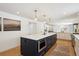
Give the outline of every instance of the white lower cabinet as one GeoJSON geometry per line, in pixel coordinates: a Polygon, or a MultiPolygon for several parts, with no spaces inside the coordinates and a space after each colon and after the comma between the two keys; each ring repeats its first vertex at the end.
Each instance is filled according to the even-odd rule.
{"type": "Polygon", "coordinates": [[[60,39],[71,40],[71,34],[69,33],[57,33],[57,38],[60,39]]]}
{"type": "Polygon", "coordinates": [[[77,56],[79,56],[79,41],[76,37],[75,39],[75,51],[77,56]]]}

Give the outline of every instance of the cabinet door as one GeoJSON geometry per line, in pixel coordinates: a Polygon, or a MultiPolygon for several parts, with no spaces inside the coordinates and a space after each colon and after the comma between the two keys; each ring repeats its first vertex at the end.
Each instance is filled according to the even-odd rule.
{"type": "Polygon", "coordinates": [[[56,42],[57,38],[57,35],[53,35],[46,38],[47,43],[47,47],[46,50],[47,50],[53,46],[56,42]]]}
{"type": "Polygon", "coordinates": [[[47,49],[49,49],[52,45],[52,36],[50,36],[46,38],[47,44],[47,49]]]}
{"type": "Polygon", "coordinates": [[[49,43],[50,45],[49,37],[46,37],[47,48],[45,49],[48,50],[49,48],[49,43]]]}
{"type": "Polygon", "coordinates": [[[57,35],[56,34],[52,36],[52,45],[54,45],[56,43],[57,39],[57,35]]]}
{"type": "Polygon", "coordinates": [[[50,37],[49,41],[50,39],[50,45],[52,45],[52,40],[53,42],[52,37],[54,36],[50,36],[50,37]]]}
{"type": "Polygon", "coordinates": [[[51,40],[50,36],[46,38],[47,40],[47,45],[49,46],[51,42],[50,40],[51,40]]]}
{"type": "Polygon", "coordinates": [[[77,56],[79,56],[79,40],[75,38],[75,51],[77,56]]]}

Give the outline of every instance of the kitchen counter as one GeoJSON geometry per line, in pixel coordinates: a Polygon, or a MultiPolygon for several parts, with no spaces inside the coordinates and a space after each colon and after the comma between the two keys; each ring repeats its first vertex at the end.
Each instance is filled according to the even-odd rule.
{"type": "Polygon", "coordinates": [[[75,38],[77,38],[79,41],[79,34],[73,34],[75,38]]]}
{"type": "Polygon", "coordinates": [[[29,35],[25,35],[21,37],[32,39],[35,40],[37,40],[50,36],[55,34],[57,33],[48,33],[44,35],[43,34],[39,34],[29,35]]]}

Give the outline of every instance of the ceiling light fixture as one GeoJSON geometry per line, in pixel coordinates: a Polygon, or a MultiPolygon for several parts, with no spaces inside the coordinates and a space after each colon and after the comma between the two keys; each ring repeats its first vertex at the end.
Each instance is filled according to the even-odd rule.
{"type": "Polygon", "coordinates": [[[19,10],[18,12],[17,10],[16,14],[20,14],[19,10]]]}
{"type": "Polygon", "coordinates": [[[64,12],[64,16],[65,15],[68,13],[64,12]]]}
{"type": "Polygon", "coordinates": [[[48,20],[47,19],[47,15],[44,14],[43,17],[44,17],[44,21],[48,20]]]}

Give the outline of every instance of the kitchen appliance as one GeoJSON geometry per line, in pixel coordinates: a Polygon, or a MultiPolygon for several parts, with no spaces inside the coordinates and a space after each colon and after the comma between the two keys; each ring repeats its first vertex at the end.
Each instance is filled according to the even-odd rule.
{"type": "Polygon", "coordinates": [[[38,41],[38,52],[40,52],[44,49],[46,48],[47,44],[46,43],[46,39],[42,39],[38,41]]]}
{"type": "Polygon", "coordinates": [[[79,26],[78,28],[79,24],[79,23],[74,23],[76,24],[73,24],[74,29],[74,33],[79,33],[79,26]]]}

